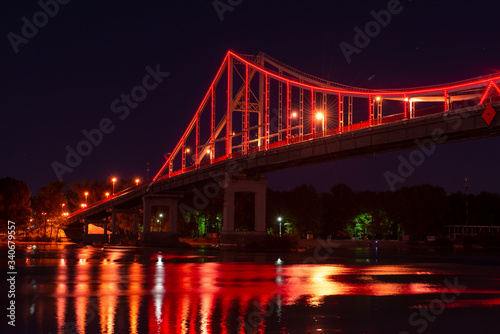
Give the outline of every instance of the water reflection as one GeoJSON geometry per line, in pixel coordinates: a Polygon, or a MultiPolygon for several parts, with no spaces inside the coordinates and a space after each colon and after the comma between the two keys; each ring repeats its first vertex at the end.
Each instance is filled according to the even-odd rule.
{"type": "MultiPolygon", "coordinates": [[[[89,271],[89,267],[86,259],[80,258],[75,266],[75,270],[74,281],[75,282],[74,289],[74,300],[75,304],[74,306],[76,322],[76,328],[80,334],[85,332],[86,317],[88,306],[88,300],[90,293],[89,288],[89,284],[91,283],[89,271]]],[[[96,317],[95,311],[97,310],[93,310],[93,317],[96,317]]],[[[61,328],[60,326],[57,328],[61,328]]]]}
{"type": "MultiPolygon", "coordinates": [[[[443,279],[461,273],[463,269],[428,266],[365,264],[288,264],[282,261],[248,262],[218,262],[208,256],[156,253],[143,257],[128,251],[83,248],[59,255],[59,259],[39,259],[27,261],[24,265],[32,269],[24,274],[30,283],[28,291],[41,298],[34,298],[28,312],[18,312],[30,329],[47,328],[52,332],[69,333],[246,333],[250,332],[259,333],[319,331],[338,329],[350,318],[353,309],[365,316],[380,308],[378,297],[388,298],[400,308],[402,324],[414,309],[426,304],[448,288],[443,279]],[[31,274],[34,268],[43,268],[46,272],[43,292],[36,288],[36,274],[31,274]],[[47,309],[54,305],[55,317],[51,318],[47,309]],[[53,290],[49,297],[44,292],[53,290]]],[[[462,297],[447,305],[449,309],[473,307],[500,307],[500,292],[497,286],[498,278],[490,273],[480,285],[460,290],[462,297]],[[475,298],[464,298],[468,294],[473,294],[475,298]]]]}

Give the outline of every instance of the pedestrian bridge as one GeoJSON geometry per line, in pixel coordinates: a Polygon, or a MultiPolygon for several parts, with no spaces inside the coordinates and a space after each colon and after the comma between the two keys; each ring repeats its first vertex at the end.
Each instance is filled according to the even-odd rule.
{"type": "MultiPolygon", "coordinates": [[[[71,214],[69,222],[82,221],[108,225],[108,217],[112,217],[111,226],[113,241],[121,238],[116,235],[116,212],[134,212],[134,232],[138,231],[137,207],[143,207],[143,239],[151,238],[151,207],[159,205],[170,207],[168,230],[160,238],[176,238],[177,212],[183,213],[203,209],[208,199],[224,191],[223,229],[220,240],[232,243],[244,242],[234,231],[234,197],[236,192],[251,192],[255,194],[255,231],[246,234],[265,235],[265,204],[266,182],[262,175],[287,168],[415,147],[419,147],[412,159],[416,161],[438,144],[500,135],[500,121],[496,115],[500,110],[500,75],[492,75],[448,84],[414,88],[388,89],[368,89],[348,86],[328,81],[297,70],[264,54],[249,56],[228,52],[193,117],[179,141],[166,158],[165,163],[152,180],[120,192],[71,214]],[[183,205],[178,208],[178,200],[186,191],[196,191],[192,205],[183,205]]],[[[398,179],[394,172],[390,177],[398,179]]]]}

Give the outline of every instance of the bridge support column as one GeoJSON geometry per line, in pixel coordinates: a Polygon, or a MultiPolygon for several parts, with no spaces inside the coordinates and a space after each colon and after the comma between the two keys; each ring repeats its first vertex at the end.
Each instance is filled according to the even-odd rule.
{"type": "Polygon", "coordinates": [[[223,218],[223,229],[220,241],[222,245],[229,245],[239,247],[245,247],[257,241],[266,235],[266,200],[267,180],[260,178],[252,180],[245,178],[233,177],[226,186],[224,197],[223,218]],[[234,231],[235,194],[239,192],[249,192],[255,194],[255,216],[254,231],[234,231]]]}
{"type": "Polygon", "coordinates": [[[151,245],[170,246],[174,246],[178,243],[177,220],[177,210],[178,200],[183,196],[177,195],[145,195],[143,198],[143,230],[141,238],[142,243],[151,245]],[[169,220],[168,231],[151,231],[151,209],[155,206],[163,206],[168,207],[169,213],[169,220]]]}

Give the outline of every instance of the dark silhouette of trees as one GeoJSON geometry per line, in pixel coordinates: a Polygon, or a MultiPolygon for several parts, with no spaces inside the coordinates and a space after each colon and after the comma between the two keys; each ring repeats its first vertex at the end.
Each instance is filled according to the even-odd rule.
{"type": "Polygon", "coordinates": [[[347,236],[344,232],[346,226],[355,216],[359,205],[356,200],[353,191],[346,184],[337,184],[331,188],[330,193],[322,194],[322,199],[323,213],[322,217],[323,221],[323,233],[327,236],[329,235],[334,238],[339,238],[347,236]]]}
{"type": "Polygon", "coordinates": [[[428,235],[441,235],[445,232],[444,228],[446,224],[446,215],[448,203],[446,194],[443,188],[426,184],[421,186],[405,187],[393,193],[392,197],[393,201],[390,212],[394,218],[401,226],[404,233],[414,236],[421,239],[428,235]]]}
{"type": "Polygon", "coordinates": [[[33,210],[33,228],[29,230],[29,236],[33,237],[38,235],[44,238],[52,239],[57,237],[60,230],[66,226],[67,219],[64,215],[65,209],[67,202],[66,198],[63,193],[66,186],[65,182],[51,181],[48,186],[41,188],[33,198],[32,204],[33,210]]]}
{"type": "MultiPolygon", "coordinates": [[[[458,193],[447,195],[442,188],[426,184],[403,188],[394,192],[377,192],[369,191],[355,192],[345,184],[337,184],[327,193],[317,193],[312,185],[302,185],[287,191],[267,190],[266,225],[268,233],[279,234],[279,217],[281,217],[281,233],[296,233],[304,237],[308,232],[320,237],[345,238],[352,236],[375,238],[398,238],[404,233],[418,240],[424,240],[427,235],[445,236],[445,225],[464,225],[467,221],[469,225],[500,225],[500,195],[484,192],[477,195],[458,193]],[[466,197],[468,205],[468,213],[466,216],[466,197]]],[[[62,182],[50,182],[48,186],[42,188],[30,199],[31,193],[25,182],[4,177],[0,182],[0,233],[6,231],[7,219],[16,221],[16,232],[25,232],[29,236],[40,236],[48,239],[56,237],[58,233],[66,224],[65,214],[78,210],[85,201],[85,192],[88,192],[87,202],[89,206],[105,198],[107,191],[111,196],[112,186],[110,181],[85,180],[68,186],[62,182]]],[[[224,194],[221,190],[217,195],[202,202],[193,192],[185,192],[178,211],[178,229],[183,236],[203,236],[221,231],[224,194]]],[[[238,193],[235,205],[235,226],[236,230],[254,231],[254,193],[238,193]]],[[[118,214],[118,232],[131,232],[133,223],[132,214],[118,214]]],[[[115,193],[134,185],[133,180],[119,180],[115,186],[115,193]]],[[[164,210],[164,217],[155,217],[166,219],[167,212],[164,210]]]]}
{"type": "Polygon", "coordinates": [[[8,177],[0,179],[0,233],[6,233],[8,220],[13,221],[16,225],[16,232],[19,233],[26,230],[29,226],[29,222],[31,217],[31,209],[30,202],[31,192],[28,186],[25,182],[8,177]]]}
{"type": "Polygon", "coordinates": [[[290,217],[287,217],[292,225],[292,229],[297,233],[302,236],[308,233],[319,234],[321,230],[322,220],[321,221],[322,211],[322,207],[320,197],[313,186],[309,185],[301,185],[291,190],[288,194],[288,201],[290,217]]]}

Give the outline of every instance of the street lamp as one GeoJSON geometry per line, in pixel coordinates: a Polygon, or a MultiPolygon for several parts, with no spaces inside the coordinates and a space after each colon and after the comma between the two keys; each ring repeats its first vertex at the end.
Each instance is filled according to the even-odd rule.
{"type": "Polygon", "coordinates": [[[84,193],[85,197],[85,204],[87,207],[88,203],[88,197],[89,193],[87,192],[84,193]]]}
{"type": "Polygon", "coordinates": [[[277,219],[279,223],[279,235],[281,238],[281,227],[282,217],[278,217],[277,219]]]}
{"type": "Polygon", "coordinates": [[[114,176],[112,179],[112,184],[113,188],[112,192],[113,196],[115,192],[115,184],[117,180],[116,176],[115,178],[114,176]]]}
{"type": "Polygon", "coordinates": [[[137,178],[135,180],[136,186],[139,184],[140,180],[141,179],[137,178]]]}
{"type": "Polygon", "coordinates": [[[298,113],[294,111],[293,113],[292,111],[292,118],[296,118],[298,114],[296,114],[298,113]]]}
{"type": "Polygon", "coordinates": [[[105,193],[106,198],[109,198],[110,193],[108,192],[105,193]]]}
{"type": "Polygon", "coordinates": [[[317,114],[316,112],[316,118],[318,121],[322,121],[322,131],[324,131],[325,127],[325,118],[323,113],[322,112],[318,112],[317,114]]]}

